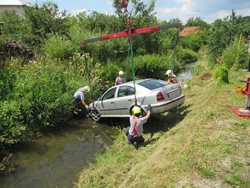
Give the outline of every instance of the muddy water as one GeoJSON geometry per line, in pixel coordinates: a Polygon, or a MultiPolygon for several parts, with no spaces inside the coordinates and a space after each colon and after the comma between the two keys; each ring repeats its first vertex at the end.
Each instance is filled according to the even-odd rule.
{"type": "Polygon", "coordinates": [[[12,173],[0,178],[0,187],[3,188],[30,188],[28,187],[37,188],[74,187],[74,182],[77,182],[79,174],[87,165],[89,160],[93,160],[94,155],[101,152],[104,152],[107,147],[111,146],[112,142],[110,135],[114,131],[112,127],[104,124],[97,124],[87,118],[83,120],[77,120],[71,121],[45,136],[27,144],[20,145],[16,150],[12,162],[16,165],[16,170],[12,173]]]}

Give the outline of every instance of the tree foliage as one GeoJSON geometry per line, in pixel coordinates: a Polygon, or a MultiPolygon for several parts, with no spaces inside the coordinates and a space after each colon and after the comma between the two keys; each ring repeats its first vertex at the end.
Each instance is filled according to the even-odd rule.
{"type": "Polygon", "coordinates": [[[67,35],[68,29],[65,23],[68,17],[65,12],[61,12],[56,4],[49,2],[48,2],[39,7],[36,5],[35,7],[31,7],[27,6],[25,9],[25,17],[27,21],[31,26],[31,34],[32,42],[33,46],[41,46],[51,33],[52,34],[67,35]]]}
{"type": "Polygon", "coordinates": [[[227,69],[233,68],[237,70],[241,68],[243,68],[247,67],[248,57],[248,53],[247,49],[245,45],[245,41],[243,37],[241,35],[240,37],[235,39],[223,52],[221,57],[220,60],[221,63],[224,64],[227,69]]]}
{"type": "Polygon", "coordinates": [[[198,26],[202,28],[209,28],[209,24],[205,21],[199,17],[192,17],[188,19],[185,25],[186,27],[193,26],[198,26]]]}
{"type": "Polygon", "coordinates": [[[237,15],[233,10],[231,16],[229,16],[223,19],[218,19],[213,23],[211,27],[211,31],[208,42],[208,46],[210,51],[212,55],[216,57],[220,56],[225,48],[236,38],[240,36],[241,35],[246,38],[250,35],[250,25],[246,18],[242,18],[244,17],[237,15]]]}

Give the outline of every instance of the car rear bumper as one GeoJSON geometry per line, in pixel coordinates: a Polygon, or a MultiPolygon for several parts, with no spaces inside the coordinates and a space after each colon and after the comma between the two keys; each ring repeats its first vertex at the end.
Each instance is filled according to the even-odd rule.
{"type": "Polygon", "coordinates": [[[186,96],[182,95],[181,96],[169,101],[164,102],[157,104],[151,105],[152,109],[152,112],[155,113],[163,113],[179,106],[183,104],[185,99],[185,97],[186,96]]]}

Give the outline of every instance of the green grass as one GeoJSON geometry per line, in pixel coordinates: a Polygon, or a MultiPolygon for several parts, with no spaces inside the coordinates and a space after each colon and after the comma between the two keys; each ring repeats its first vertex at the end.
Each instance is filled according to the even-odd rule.
{"type": "Polygon", "coordinates": [[[250,132],[249,119],[242,118],[231,112],[231,107],[234,106],[244,107],[246,96],[235,93],[235,88],[239,86],[243,87],[245,83],[241,81],[245,79],[247,73],[243,71],[239,72],[230,72],[229,84],[218,84],[211,76],[208,70],[203,70],[205,75],[200,74],[188,82],[189,87],[183,90],[186,96],[185,104],[179,109],[174,112],[170,112],[161,116],[153,117],[145,127],[144,135],[147,145],[136,150],[132,146],[128,145],[124,132],[120,131],[118,134],[114,144],[106,153],[98,156],[95,163],[90,164],[89,168],[83,171],[80,176],[78,184],[79,187],[219,187],[232,187],[230,186],[250,187],[250,168],[249,164],[250,158],[250,132]]]}
{"type": "Polygon", "coordinates": [[[225,179],[225,182],[231,185],[236,186],[241,186],[246,185],[246,180],[245,180],[238,174],[233,174],[233,175],[225,179]]]}

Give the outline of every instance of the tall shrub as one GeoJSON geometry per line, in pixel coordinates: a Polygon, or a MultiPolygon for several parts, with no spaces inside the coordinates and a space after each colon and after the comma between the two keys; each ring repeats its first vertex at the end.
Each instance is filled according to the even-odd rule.
{"type": "Polygon", "coordinates": [[[177,58],[182,65],[183,65],[197,61],[198,57],[198,54],[190,49],[185,49],[181,47],[180,46],[177,50],[177,58]]]}
{"type": "Polygon", "coordinates": [[[175,61],[171,58],[167,56],[163,56],[152,54],[154,55],[150,55],[138,56],[134,58],[135,63],[135,67],[136,75],[141,78],[153,78],[164,79],[166,70],[171,69],[177,72],[180,70],[180,64],[176,61],[175,61]]]}
{"type": "Polygon", "coordinates": [[[233,68],[237,70],[241,68],[245,68],[247,66],[248,54],[247,47],[243,44],[245,44],[243,37],[237,37],[239,38],[235,38],[235,40],[224,50],[222,55],[220,59],[220,62],[225,65],[227,69],[233,68]]]}
{"type": "Polygon", "coordinates": [[[5,100],[10,93],[12,92],[14,85],[15,80],[15,76],[13,72],[11,70],[1,67],[0,68],[0,101],[3,100],[5,100]]]}
{"type": "Polygon", "coordinates": [[[50,35],[50,37],[46,40],[45,45],[45,51],[46,55],[52,58],[57,58],[62,59],[67,58],[72,55],[73,48],[72,47],[71,42],[64,37],[63,37],[59,35],[50,35]]]}

